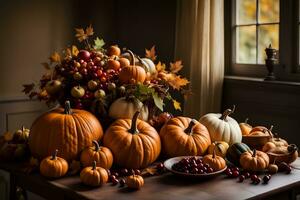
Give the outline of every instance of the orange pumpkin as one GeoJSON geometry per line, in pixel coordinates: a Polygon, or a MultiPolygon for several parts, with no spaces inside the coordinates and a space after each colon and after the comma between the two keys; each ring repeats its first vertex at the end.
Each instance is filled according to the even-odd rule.
{"type": "Polygon", "coordinates": [[[142,176],[136,175],[130,175],[132,176],[128,176],[126,179],[126,183],[129,188],[134,189],[140,189],[144,184],[144,180],[142,176]]]}
{"type": "Polygon", "coordinates": [[[162,149],[163,153],[169,157],[182,156],[190,156],[203,155],[211,143],[210,135],[206,127],[196,120],[186,117],[177,117],[171,119],[164,125],[160,131],[160,135],[162,143],[162,149]]]}
{"type": "Polygon", "coordinates": [[[96,161],[94,161],[92,165],[92,167],[87,167],[82,170],[80,174],[80,180],[86,185],[92,186],[97,187],[95,186],[100,186],[108,181],[108,173],[106,169],[99,167],[96,166],[96,161]]]}
{"type": "Polygon", "coordinates": [[[40,164],[40,173],[44,176],[51,178],[58,178],[63,176],[67,173],[68,169],[68,164],[66,160],[57,156],[57,154],[58,150],[55,150],[52,156],[49,156],[43,159],[40,164]]]}
{"type": "Polygon", "coordinates": [[[240,123],[239,124],[243,137],[245,135],[249,135],[250,131],[252,130],[252,126],[248,124],[248,118],[246,118],[245,121],[246,122],[240,123]]]}
{"type": "MultiPolygon", "coordinates": [[[[134,62],[131,62],[134,64],[127,66],[123,67],[120,73],[119,74],[119,78],[120,82],[124,84],[129,83],[135,83],[139,82],[142,83],[145,81],[146,77],[146,71],[140,66],[136,66],[134,62]]],[[[129,49],[128,51],[132,58],[133,61],[134,59],[134,55],[129,49]]]]}
{"type": "Polygon", "coordinates": [[[92,140],[99,140],[103,135],[103,133],[101,125],[95,116],[88,112],[87,111],[74,109],[71,110],[69,100],[65,104],[65,108],[59,108],[46,113],[36,119],[31,128],[31,132],[29,138],[29,145],[31,152],[33,156],[41,159],[49,155],[57,149],[59,149],[59,156],[69,161],[76,159],[80,152],[85,148],[92,145],[92,140]]]}
{"type": "Polygon", "coordinates": [[[261,126],[257,126],[253,128],[252,129],[248,135],[255,136],[263,136],[270,135],[271,137],[272,133],[273,125],[271,125],[270,129],[268,129],[265,127],[261,126]]]}
{"type": "Polygon", "coordinates": [[[85,167],[89,166],[94,162],[92,161],[96,161],[98,167],[101,167],[106,169],[110,169],[113,163],[113,157],[112,153],[107,147],[99,146],[98,142],[95,140],[93,140],[94,147],[89,147],[82,151],[80,158],[80,160],[84,168],[85,167]]]}
{"type": "Polygon", "coordinates": [[[271,150],[272,149],[279,147],[287,147],[288,145],[287,141],[278,137],[278,133],[277,135],[276,133],[274,138],[273,135],[269,142],[265,143],[265,144],[262,149],[263,152],[267,152],[271,150]]]}
{"type": "Polygon", "coordinates": [[[156,130],[146,122],[139,119],[137,119],[140,112],[136,112],[132,119],[119,119],[114,122],[106,131],[103,142],[104,146],[108,147],[112,151],[114,158],[115,163],[123,167],[135,169],[140,168],[144,168],[156,160],[160,153],[161,149],[161,142],[158,134],[156,130]]]}
{"type": "Polygon", "coordinates": [[[241,155],[240,160],[240,164],[244,170],[255,171],[260,171],[266,169],[269,165],[269,156],[265,153],[261,151],[254,149],[253,152],[251,151],[246,152],[241,155]]]}
{"type": "Polygon", "coordinates": [[[224,169],[226,166],[226,161],[220,156],[218,156],[217,157],[216,152],[214,149],[213,154],[209,154],[203,157],[203,163],[208,164],[214,171],[218,171],[224,169]]]}

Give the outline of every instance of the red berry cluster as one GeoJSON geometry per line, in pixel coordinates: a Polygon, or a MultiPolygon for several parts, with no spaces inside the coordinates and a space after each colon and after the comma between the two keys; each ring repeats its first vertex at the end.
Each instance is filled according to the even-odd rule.
{"type": "Polygon", "coordinates": [[[124,186],[126,181],[125,181],[124,177],[129,176],[134,174],[135,175],[140,175],[141,173],[142,172],[138,169],[134,169],[128,170],[130,169],[122,168],[124,169],[114,170],[112,171],[108,170],[109,178],[109,180],[112,184],[114,186],[118,184],[122,187],[124,186]]]}
{"type": "Polygon", "coordinates": [[[172,169],[176,171],[188,174],[208,174],[214,172],[213,168],[210,167],[209,164],[203,162],[202,158],[192,157],[188,157],[190,158],[184,158],[179,161],[172,166],[172,169]]]}

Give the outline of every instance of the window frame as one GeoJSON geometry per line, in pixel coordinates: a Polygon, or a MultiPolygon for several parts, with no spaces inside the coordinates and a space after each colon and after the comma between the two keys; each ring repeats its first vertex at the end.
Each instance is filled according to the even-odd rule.
{"type": "MultiPolygon", "coordinates": [[[[279,32],[279,46],[280,50],[279,55],[279,62],[274,71],[277,80],[288,81],[300,81],[299,48],[299,0],[280,0],[280,9],[279,32]],[[285,38],[290,38],[288,40],[285,38]]],[[[267,74],[267,70],[264,64],[243,64],[235,63],[236,59],[236,34],[235,30],[236,10],[236,0],[228,0],[228,3],[224,4],[224,23],[225,31],[224,29],[225,37],[225,74],[228,75],[240,76],[255,77],[264,78],[267,74]]]]}

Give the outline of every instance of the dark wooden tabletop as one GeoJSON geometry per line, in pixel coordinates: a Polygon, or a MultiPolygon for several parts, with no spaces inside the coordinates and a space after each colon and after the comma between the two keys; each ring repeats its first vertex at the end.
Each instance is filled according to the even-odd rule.
{"type": "Polygon", "coordinates": [[[109,183],[99,188],[93,188],[82,185],[78,176],[66,177],[55,180],[48,180],[38,174],[29,175],[13,170],[13,168],[6,164],[0,164],[0,168],[9,171],[13,174],[14,182],[23,187],[37,194],[50,199],[96,199],[100,200],[105,199],[116,199],[120,200],[125,199],[152,199],[168,199],[172,200],[183,199],[191,200],[195,199],[199,200],[210,199],[260,199],[285,191],[292,190],[300,192],[300,159],[293,163],[293,167],[298,168],[292,170],[291,174],[280,173],[273,175],[271,181],[267,184],[252,185],[249,179],[242,183],[238,183],[235,179],[229,179],[224,175],[220,175],[211,179],[200,180],[194,179],[186,179],[174,175],[170,173],[166,173],[162,175],[149,177],[145,177],[145,185],[140,190],[134,191],[124,187],[113,186],[109,183]]]}

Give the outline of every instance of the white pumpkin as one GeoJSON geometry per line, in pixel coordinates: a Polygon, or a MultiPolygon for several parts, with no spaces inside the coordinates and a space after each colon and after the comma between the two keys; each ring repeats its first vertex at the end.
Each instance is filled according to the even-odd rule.
{"type": "Polygon", "coordinates": [[[224,141],[228,143],[230,145],[234,143],[241,142],[242,138],[242,134],[239,125],[236,120],[228,116],[233,113],[235,109],[235,105],[231,111],[231,109],[227,109],[223,114],[211,113],[207,114],[200,118],[199,122],[206,126],[210,134],[210,135],[212,142],[217,141],[224,141]]]}
{"type": "Polygon", "coordinates": [[[150,72],[150,74],[155,74],[156,72],[156,67],[152,60],[148,58],[139,58],[139,61],[143,66],[146,71],[146,72],[150,72]]]}
{"type": "Polygon", "coordinates": [[[128,119],[128,118],[132,119],[132,118],[137,111],[140,111],[139,118],[140,119],[147,122],[149,113],[148,111],[148,107],[146,106],[140,101],[137,98],[133,97],[126,98],[125,96],[114,101],[111,105],[109,109],[109,116],[114,119],[128,119]]]}

